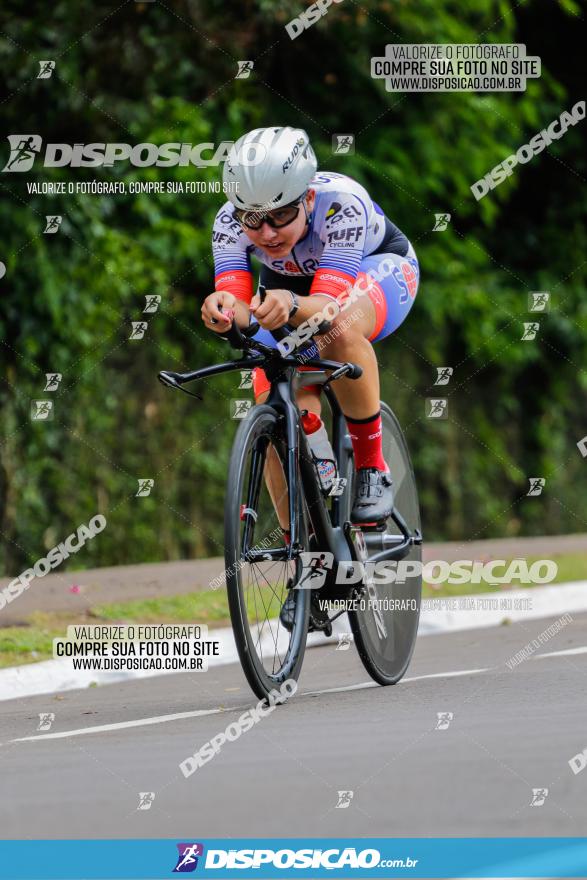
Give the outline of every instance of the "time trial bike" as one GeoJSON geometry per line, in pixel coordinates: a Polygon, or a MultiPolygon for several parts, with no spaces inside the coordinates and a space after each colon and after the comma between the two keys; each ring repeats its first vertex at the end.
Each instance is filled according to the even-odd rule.
{"type": "Polygon", "coordinates": [[[407,445],[400,425],[389,406],[382,401],[383,453],[394,480],[395,509],[387,521],[373,527],[357,526],[350,521],[354,484],[353,450],[346,422],[331,385],[342,377],[358,379],[363,371],[358,365],[311,357],[296,349],[288,355],[252,339],[260,326],[254,322],[241,331],[235,322],[223,337],[244,354],[238,359],[185,373],[162,371],[158,377],[163,384],[187,392],[186,384],[231,371],[263,369],[272,385],[266,403],[251,407],[237,430],[230,458],[225,501],[225,573],[231,621],[242,668],[254,693],[263,700],[289,678],[297,681],[301,669],[309,630],[321,630],[328,636],[336,619],[347,613],[350,632],[338,636],[353,639],[365,669],[379,685],[396,684],[405,673],[414,649],[420,612],[422,539],[417,487],[407,445]],[[326,494],[304,430],[295,397],[296,389],[307,384],[320,385],[325,400],[337,475],[330,492],[326,494]],[[284,624],[281,611],[290,593],[291,618],[284,624]]]}

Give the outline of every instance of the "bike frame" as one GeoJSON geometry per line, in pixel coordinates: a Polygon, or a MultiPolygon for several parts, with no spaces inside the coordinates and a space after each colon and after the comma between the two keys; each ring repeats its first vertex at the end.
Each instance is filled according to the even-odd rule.
{"type": "MultiPolygon", "coordinates": [[[[240,359],[184,373],[165,371],[158,373],[161,383],[198,397],[182,387],[188,383],[233,371],[263,367],[271,384],[269,396],[265,404],[273,408],[283,420],[286,445],[285,478],[288,486],[290,534],[290,544],[281,549],[257,550],[248,546],[249,528],[245,528],[243,539],[243,557],[250,562],[272,559],[289,560],[297,557],[303,548],[300,542],[299,493],[303,491],[319,550],[332,553],[336,562],[349,558],[349,543],[359,542],[363,549],[379,550],[368,561],[375,562],[403,559],[414,545],[423,543],[419,529],[413,536],[398,511],[394,511],[391,516],[401,534],[390,535],[362,530],[343,520],[342,496],[333,496],[331,512],[327,507],[313,462],[306,436],[300,425],[299,411],[295,401],[294,385],[321,384],[332,413],[332,444],[339,472],[346,474],[352,448],[343,413],[331,386],[332,381],[345,375],[359,375],[357,366],[318,358],[303,360],[293,355],[281,356],[276,350],[247,338],[251,331],[245,334],[236,328],[229,340],[238,347],[256,349],[262,353],[247,355],[240,359]],[[302,364],[315,370],[295,373],[302,364]]],[[[255,498],[248,498],[247,506],[254,510],[255,498]]]]}

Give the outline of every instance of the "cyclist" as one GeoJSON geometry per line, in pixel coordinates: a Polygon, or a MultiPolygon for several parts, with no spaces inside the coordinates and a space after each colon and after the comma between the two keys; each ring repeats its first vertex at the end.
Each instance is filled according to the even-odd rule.
{"type": "MultiPolygon", "coordinates": [[[[329,359],[355,362],[364,369],[360,380],[340,379],[332,386],[345,415],[353,447],[357,479],[351,519],[358,524],[377,523],[387,518],[393,510],[392,478],[383,456],[378,363],[372,346],[394,332],[409,314],[419,285],[419,266],[412,244],[357,181],[343,174],[317,171],[317,160],[305,130],[289,127],[271,127],[252,130],[236,141],[225,161],[223,183],[237,185],[216,215],[212,239],[215,268],[215,292],[206,297],[201,314],[207,328],[226,333],[234,319],[244,328],[253,317],[262,327],[254,337],[275,348],[278,344],[270,332],[287,324],[293,330],[329,306],[336,313],[329,330],[306,347],[308,353],[329,359]],[[258,291],[254,294],[251,259],[254,255],[261,263],[258,291]]],[[[319,387],[307,386],[298,391],[298,407],[320,414],[319,387]]],[[[253,378],[256,403],[264,402],[270,385],[263,371],[257,369],[253,378]]]]}

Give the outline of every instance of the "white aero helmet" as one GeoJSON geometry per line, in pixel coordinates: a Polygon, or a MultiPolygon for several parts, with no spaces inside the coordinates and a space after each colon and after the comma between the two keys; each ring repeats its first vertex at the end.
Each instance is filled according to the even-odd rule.
{"type": "Polygon", "coordinates": [[[224,164],[223,184],[236,183],[237,187],[226,187],[227,196],[237,208],[248,210],[262,209],[267,211],[289,204],[304,194],[317,169],[317,160],[305,130],[285,126],[256,129],[240,137],[233,145],[224,164]]]}

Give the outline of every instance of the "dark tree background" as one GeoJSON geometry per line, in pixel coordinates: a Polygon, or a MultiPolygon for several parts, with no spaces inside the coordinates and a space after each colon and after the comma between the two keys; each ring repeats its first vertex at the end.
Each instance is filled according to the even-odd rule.
{"type": "MultiPolygon", "coordinates": [[[[496,0],[338,3],[316,24],[292,42],[283,26],[306,7],[300,0],[176,0],[120,3],[4,2],[0,15],[1,106],[4,134],[39,133],[46,142],[222,142],[260,125],[287,124],[304,127],[312,138],[322,167],[357,177],[415,244],[423,268],[420,294],[405,327],[377,348],[385,396],[405,425],[419,480],[426,539],[586,531],[585,462],[575,445],[586,433],[586,169],[583,121],[478,203],[469,186],[585,95],[582,85],[585,34],[581,8],[571,0],[496,0]],[[525,42],[528,54],[542,57],[542,78],[529,81],[526,93],[403,94],[386,92],[383,82],[370,78],[370,57],[384,54],[386,42],[485,42],[525,42]],[[424,412],[439,366],[453,366],[447,421],[432,422],[424,412]],[[531,290],[551,291],[552,304],[535,341],[520,341],[531,290]],[[333,156],[330,138],[337,131],[356,135],[355,156],[333,156]],[[544,495],[527,499],[528,477],[546,477],[544,495]],[[453,215],[447,231],[432,233],[435,211],[453,215]],[[57,62],[51,79],[36,79],[41,59],[57,62]],[[249,79],[235,79],[238,59],[255,63],[249,79]]],[[[15,573],[99,511],[108,517],[108,527],[72,564],[84,566],[221,554],[226,465],[236,422],[230,419],[230,399],[241,396],[233,376],[210,381],[201,404],[164,391],[155,380],[159,368],[193,368],[233,356],[200,325],[199,303],[212,289],[210,227],[222,195],[50,196],[28,194],[26,182],[94,180],[217,180],[221,169],[174,168],[48,169],[37,163],[28,174],[0,174],[1,259],[7,272],[0,280],[1,405],[0,458],[0,546],[4,573],[15,573]],[[31,421],[31,400],[43,398],[46,372],[63,373],[52,422],[31,421]],[[147,293],[163,297],[143,340],[129,340],[131,321],[141,319],[147,293]],[[47,214],[64,216],[58,234],[43,234],[47,214]],[[150,497],[136,497],[138,478],[155,479],[150,497]]],[[[3,138],[1,163],[8,158],[8,142],[3,138]]]]}

